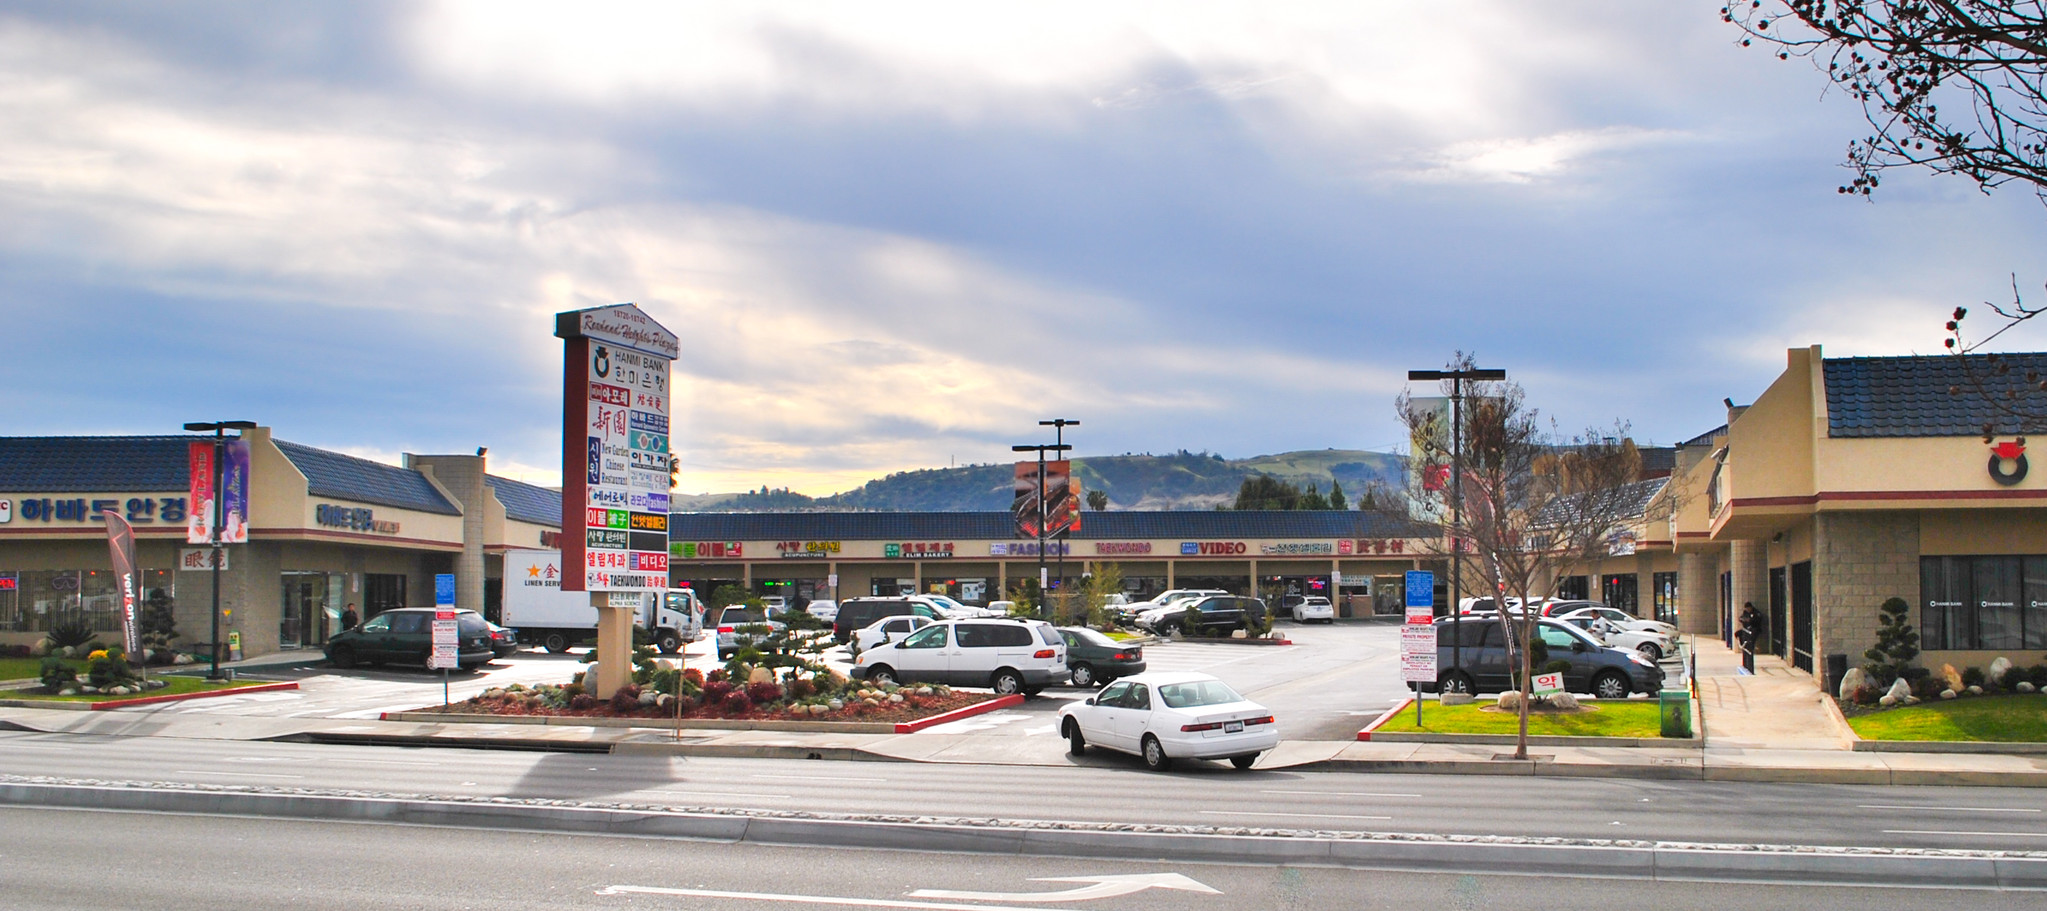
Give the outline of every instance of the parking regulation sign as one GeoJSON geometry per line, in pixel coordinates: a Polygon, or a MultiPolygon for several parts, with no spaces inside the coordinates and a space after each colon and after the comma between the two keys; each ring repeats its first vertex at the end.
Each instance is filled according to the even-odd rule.
{"type": "Polygon", "coordinates": [[[454,609],[444,606],[436,611],[432,626],[432,649],[427,666],[432,669],[453,669],[459,667],[459,626],[454,609]]]}
{"type": "Polygon", "coordinates": [[[1410,683],[1434,682],[1437,678],[1437,662],[1436,631],[1433,625],[1419,625],[1412,624],[1401,627],[1401,664],[1403,681],[1410,683]]]}

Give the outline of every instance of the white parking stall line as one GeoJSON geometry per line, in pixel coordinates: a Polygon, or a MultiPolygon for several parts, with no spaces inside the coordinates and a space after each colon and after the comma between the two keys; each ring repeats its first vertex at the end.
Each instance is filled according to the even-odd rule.
{"type": "Polygon", "coordinates": [[[663,789],[650,789],[644,793],[665,794],[694,798],[718,798],[792,800],[792,795],[782,794],[682,790],[665,788],[663,789]]]}
{"type": "Polygon", "coordinates": [[[1943,836],[1997,838],[2002,837],[2047,839],[2047,832],[2036,833],[2001,831],[1997,832],[1983,831],[1918,830],[1917,830],[1883,830],[1884,834],[1936,835],[1943,836]]]}
{"type": "Polygon", "coordinates": [[[832,782],[886,783],[891,780],[885,778],[843,777],[822,775],[810,776],[789,776],[756,774],[749,777],[756,779],[769,780],[783,780],[819,783],[832,782]]]}
{"type": "Polygon", "coordinates": [[[1422,794],[1402,793],[1355,792],[1338,792],[1295,790],[1261,790],[1265,794],[1311,796],[1324,797],[1364,797],[1387,798],[1422,798],[1422,794]]]}
{"type": "Polygon", "coordinates": [[[1858,805],[1858,809],[1903,810],[1956,812],[1993,813],[2042,813],[2041,809],[2013,808],[1953,807],[1931,806],[1884,805],[1858,805]]]}
{"type": "Polygon", "coordinates": [[[240,778],[262,778],[296,780],[301,780],[307,776],[299,775],[249,772],[241,770],[213,771],[202,770],[176,770],[172,774],[185,775],[218,776],[226,776],[240,778]]]}
{"type": "Polygon", "coordinates": [[[1201,815],[1236,817],[1261,817],[1284,818],[1360,820],[1373,821],[1390,821],[1394,817],[1378,815],[1350,815],[1328,814],[1263,812],[1225,811],[1201,811],[1201,815]]]}

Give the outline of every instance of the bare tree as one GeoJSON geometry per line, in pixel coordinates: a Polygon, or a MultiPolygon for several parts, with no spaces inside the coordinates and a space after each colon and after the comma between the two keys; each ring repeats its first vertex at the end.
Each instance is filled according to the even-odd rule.
{"type": "MultiPolygon", "coordinates": [[[[1640,506],[1640,492],[1630,487],[1640,474],[1640,456],[1621,426],[1613,433],[1589,433],[1569,438],[1544,430],[1518,383],[1478,383],[1466,388],[1461,452],[1432,452],[1426,462],[1454,467],[1457,481],[1425,485],[1419,495],[1432,500],[1429,512],[1444,524],[1445,550],[1461,549],[1472,574],[1497,596],[1511,664],[1519,668],[1520,705],[1516,758],[1525,758],[1537,614],[1534,606],[1540,599],[1554,596],[1564,570],[1604,554],[1612,536],[1640,506]]],[[[1440,432],[1441,413],[1412,406],[1412,397],[1404,393],[1396,405],[1416,439],[1430,439],[1440,432]]]]}

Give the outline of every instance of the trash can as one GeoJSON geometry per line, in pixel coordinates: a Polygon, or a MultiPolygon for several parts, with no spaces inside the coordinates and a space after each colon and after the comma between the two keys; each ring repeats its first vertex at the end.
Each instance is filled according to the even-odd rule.
{"type": "Polygon", "coordinates": [[[1825,660],[1825,690],[1828,695],[1839,695],[1840,685],[1847,671],[1847,656],[1843,654],[1828,654],[1825,660]]]}
{"type": "Polygon", "coordinates": [[[1659,692],[1659,705],[1661,724],[1661,736],[1667,738],[1691,738],[1693,734],[1691,719],[1691,697],[1688,689],[1664,689],[1659,692]]]}

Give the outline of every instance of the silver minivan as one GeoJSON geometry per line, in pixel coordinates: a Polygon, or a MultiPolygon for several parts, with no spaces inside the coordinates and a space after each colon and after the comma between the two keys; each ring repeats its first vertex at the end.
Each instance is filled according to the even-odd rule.
{"type": "Polygon", "coordinates": [[[933,623],[898,641],[880,644],[859,654],[850,673],[856,679],[885,683],[934,683],[989,687],[999,694],[1033,694],[1066,678],[1065,643],[1057,629],[1043,620],[992,619],[946,620],[933,623]]]}

